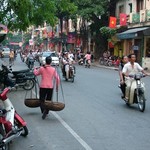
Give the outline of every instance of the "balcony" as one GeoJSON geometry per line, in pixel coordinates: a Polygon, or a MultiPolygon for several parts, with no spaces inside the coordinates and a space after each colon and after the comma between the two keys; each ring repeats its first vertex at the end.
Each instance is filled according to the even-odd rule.
{"type": "MultiPolygon", "coordinates": [[[[150,26],[150,10],[146,9],[142,10],[139,11],[141,12],[133,12],[127,15],[127,19],[125,20],[127,20],[127,24],[128,28],[140,27],[145,26],[150,26]]],[[[120,19],[121,18],[117,17],[117,24],[116,22],[118,28],[119,26],[120,28],[120,19]]]]}
{"type": "Polygon", "coordinates": [[[150,21],[150,10],[147,10],[146,13],[146,21],[150,21]]]}
{"type": "Polygon", "coordinates": [[[132,24],[144,23],[149,22],[150,22],[150,10],[146,10],[148,9],[144,10],[140,10],[140,12],[134,13],[130,13],[130,19],[131,17],[130,22],[132,24]]]}
{"type": "Polygon", "coordinates": [[[139,23],[140,21],[140,13],[132,13],[132,23],[139,23]]]}

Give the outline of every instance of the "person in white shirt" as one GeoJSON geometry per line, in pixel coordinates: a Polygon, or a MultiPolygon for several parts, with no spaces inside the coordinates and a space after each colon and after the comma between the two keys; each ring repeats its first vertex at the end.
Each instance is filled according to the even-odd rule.
{"type": "Polygon", "coordinates": [[[72,52],[70,51],[69,50],[68,57],[70,60],[70,61],[74,61],[74,56],[72,52]]]}
{"type": "Polygon", "coordinates": [[[68,58],[68,52],[64,52],[64,55],[62,61],[63,65],[62,69],[63,67],[63,73],[65,73],[64,76],[66,76],[66,80],[70,79],[69,78],[69,64],[73,63],[72,62],[72,60],[70,60],[69,56],[68,58]]]}
{"type": "Polygon", "coordinates": [[[125,99],[127,100],[129,99],[129,95],[131,84],[134,79],[129,77],[130,76],[134,75],[139,72],[141,72],[146,75],[148,75],[140,65],[136,62],[134,61],[136,61],[136,57],[135,54],[131,54],[127,57],[129,58],[129,62],[124,65],[122,72],[125,76],[125,82],[126,86],[125,99]]]}

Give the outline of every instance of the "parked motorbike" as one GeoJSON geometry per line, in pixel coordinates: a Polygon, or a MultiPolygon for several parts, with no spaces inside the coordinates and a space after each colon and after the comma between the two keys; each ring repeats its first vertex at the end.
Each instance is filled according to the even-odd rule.
{"type": "Polygon", "coordinates": [[[0,108],[0,149],[4,150],[8,150],[9,148],[9,143],[16,138],[18,138],[20,136],[26,136],[28,135],[28,131],[27,124],[23,119],[16,111],[10,100],[7,96],[7,92],[8,93],[10,89],[9,88],[5,88],[0,94],[0,99],[3,103],[3,107],[0,108]]]}
{"type": "Polygon", "coordinates": [[[131,78],[133,78],[133,82],[132,80],[130,91],[129,98],[128,102],[126,99],[124,99],[126,104],[129,106],[133,104],[138,104],[138,107],[141,112],[144,112],[146,104],[145,91],[145,85],[143,81],[141,81],[141,77],[142,78],[146,76],[140,73],[137,74],[128,76],[131,78]]]}
{"type": "Polygon", "coordinates": [[[78,60],[78,64],[81,65],[85,64],[84,63],[84,59],[82,58],[78,60]]]}
{"type": "MultiPolygon", "coordinates": [[[[3,65],[2,66],[2,70],[4,73],[5,78],[8,79],[10,80],[8,81],[15,83],[13,84],[18,86],[15,88],[20,87],[21,87],[26,90],[30,90],[34,87],[35,83],[35,78],[34,74],[29,72],[29,69],[16,71],[12,71],[11,65],[9,69],[8,68],[7,66],[3,65]]],[[[5,85],[5,81],[4,83],[4,87],[6,87],[9,85],[5,85]]]]}

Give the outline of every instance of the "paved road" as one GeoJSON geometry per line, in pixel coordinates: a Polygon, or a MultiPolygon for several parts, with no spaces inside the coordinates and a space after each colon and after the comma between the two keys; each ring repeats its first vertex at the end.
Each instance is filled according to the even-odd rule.
{"type": "MultiPolygon", "coordinates": [[[[92,67],[89,69],[82,66],[77,66],[77,72],[74,83],[66,82],[62,79],[62,84],[65,98],[65,102],[66,106],[64,110],[59,112],[50,112],[50,116],[44,120],[41,119],[41,114],[39,108],[27,108],[24,104],[25,91],[21,90],[9,93],[13,103],[23,118],[27,121],[30,132],[29,136],[26,138],[20,138],[15,140],[11,145],[11,150],[19,150],[20,148],[24,150],[39,150],[43,149],[48,150],[117,150],[145,150],[149,149],[150,145],[149,141],[150,129],[150,105],[149,101],[150,93],[146,92],[147,102],[146,111],[143,113],[139,112],[136,105],[134,105],[129,108],[127,107],[120,97],[121,94],[119,89],[117,87],[119,80],[118,76],[118,72],[113,70],[95,67],[92,67]]],[[[143,79],[146,84],[147,91],[150,91],[150,86],[149,88],[150,81],[148,77],[143,79]]],[[[62,101],[61,89],[59,95],[61,97],[58,99],[62,101]]]]}

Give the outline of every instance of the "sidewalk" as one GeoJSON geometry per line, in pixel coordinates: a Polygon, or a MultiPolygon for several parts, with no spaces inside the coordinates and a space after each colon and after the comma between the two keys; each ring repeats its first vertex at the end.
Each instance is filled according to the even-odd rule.
{"type": "Polygon", "coordinates": [[[109,69],[118,71],[118,67],[111,66],[111,67],[103,65],[100,65],[98,61],[96,61],[92,63],[92,66],[96,66],[97,67],[109,69]]]}
{"type": "MultiPolygon", "coordinates": [[[[110,69],[118,71],[118,67],[111,66],[111,67],[103,65],[100,65],[98,61],[96,61],[92,63],[92,66],[94,66],[102,68],[110,69]]],[[[150,74],[150,70],[146,70],[144,71],[150,74]]]]}

